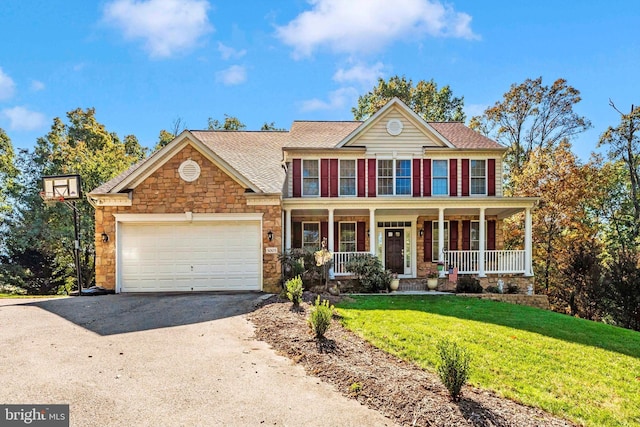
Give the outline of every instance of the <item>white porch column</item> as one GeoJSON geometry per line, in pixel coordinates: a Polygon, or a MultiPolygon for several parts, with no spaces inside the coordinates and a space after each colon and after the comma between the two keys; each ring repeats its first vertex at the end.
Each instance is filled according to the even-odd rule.
{"type": "Polygon", "coordinates": [[[526,208],[525,211],[525,276],[533,277],[532,262],[532,217],[530,208],[526,208]]]}
{"type": "MultiPolygon", "coordinates": [[[[444,254],[444,208],[440,207],[438,211],[438,262],[445,263],[444,254]]],[[[446,264],[440,272],[438,276],[442,278],[445,277],[445,272],[446,264]]]]}
{"type": "Polygon", "coordinates": [[[478,277],[486,277],[485,270],[485,233],[485,207],[480,208],[479,221],[479,240],[478,263],[478,277]]]}
{"type": "Polygon", "coordinates": [[[371,208],[370,207],[369,231],[370,249],[370,253],[375,256],[376,254],[376,250],[375,241],[376,237],[375,218],[375,209],[371,208]]]}
{"type": "Polygon", "coordinates": [[[332,253],[334,250],[334,237],[335,233],[334,228],[334,209],[329,207],[328,212],[328,245],[327,250],[331,251],[332,253]]]}
{"type": "Polygon", "coordinates": [[[285,210],[285,250],[290,250],[292,245],[292,230],[291,211],[292,210],[289,209],[285,210]]]}

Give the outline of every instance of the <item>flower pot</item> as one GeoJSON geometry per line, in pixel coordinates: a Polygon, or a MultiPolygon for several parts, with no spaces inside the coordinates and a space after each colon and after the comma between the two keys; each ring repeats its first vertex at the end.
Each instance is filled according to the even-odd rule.
{"type": "Polygon", "coordinates": [[[427,281],[427,285],[428,289],[432,291],[436,289],[437,289],[438,283],[438,279],[436,278],[428,278],[427,281]]]}
{"type": "Polygon", "coordinates": [[[392,279],[390,285],[390,289],[392,292],[398,290],[399,286],[399,279],[392,279]]]}

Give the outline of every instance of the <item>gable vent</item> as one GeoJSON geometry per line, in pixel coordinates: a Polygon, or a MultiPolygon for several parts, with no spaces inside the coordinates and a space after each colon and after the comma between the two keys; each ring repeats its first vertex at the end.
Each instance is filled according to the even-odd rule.
{"type": "Polygon", "coordinates": [[[397,136],[398,135],[402,132],[403,128],[403,122],[398,119],[391,119],[387,122],[386,127],[386,129],[389,134],[393,136],[397,136]]]}
{"type": "Polygon", "coordinates": [[[183,162],[180,166],[178,170],[180,176],[184,181],[189,182],[194,181],[199,178],[201,170],[198,164],[190,159],[183,162]]]}

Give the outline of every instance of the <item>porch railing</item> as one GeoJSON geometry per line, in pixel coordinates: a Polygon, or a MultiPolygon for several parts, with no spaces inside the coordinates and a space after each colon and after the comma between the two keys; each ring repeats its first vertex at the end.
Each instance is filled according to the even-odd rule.
{"type": "MultiPolygon", "coordinates": [[[[525,273],[525,250],[486,250],[484,258],[484,269],[485,273],[496,274],[510,274],[525,273]]],[[[479,251],[469,250],[463,250],[461,251],[445,251],[444,256],[445,265],[451,267],[457,267],[460,274],[478,274],[479,270],[479,251]]]]}
{"type": "Polygon", "coordinates": [[[346,263],[350,261],[354,257],[358,255],[363,255],[370,254],[370,252],[333,252],[333,268],[335,276],[342,276],[350,274],[345,267],[346,263]]]}

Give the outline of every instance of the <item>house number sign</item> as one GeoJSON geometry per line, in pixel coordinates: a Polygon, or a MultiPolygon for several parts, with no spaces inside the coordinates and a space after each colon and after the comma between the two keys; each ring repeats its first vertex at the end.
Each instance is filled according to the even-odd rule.
{"type": "Polygon", "coordinates": [[[278,252],[277,247],[267,247],[266,250],[266,254],[277,254],[278,252]]]}

